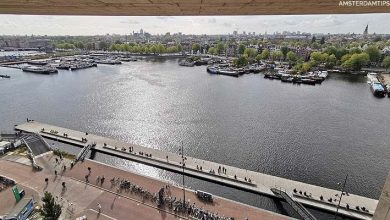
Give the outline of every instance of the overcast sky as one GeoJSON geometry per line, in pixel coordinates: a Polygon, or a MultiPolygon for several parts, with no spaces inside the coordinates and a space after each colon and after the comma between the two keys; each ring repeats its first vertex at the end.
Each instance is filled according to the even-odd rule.
{"type": "Polygon", "coordinates": [[[114,34],[128,34],[133,31],[138,32],[141,28],[150,33],[154,34],[170,32],[172,33],[181,32],[187,34],[222,34],[231,33],[235,30],[240,32],[245,31],[260,33],[272,33],[278,31],[296,31],[316,33],[362,33],[366,25],[369,24],[369,33],[379,33],[390,34],[390,13],[386,14],[368,14],[346,15],[307,15],[263,16],[199,16],[169,17],[165,16],[155,17],[91,16],[64,16],[8,15],[0,15],[0,34],[7,35],[28,35],[32,34],[39,35],[79,35],[114,34]]]}

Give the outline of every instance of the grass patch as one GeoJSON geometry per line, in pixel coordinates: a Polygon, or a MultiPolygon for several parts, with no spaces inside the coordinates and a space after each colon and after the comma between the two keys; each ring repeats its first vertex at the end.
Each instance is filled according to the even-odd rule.
{"type": "Polygon", "coordinates": [[[53,150],[54,155],[58,156],[62,155],[64,158],[72,160],[75,160],[76,156],[65,151],[59,150],[60,149],[57,149],[53,150]]]}

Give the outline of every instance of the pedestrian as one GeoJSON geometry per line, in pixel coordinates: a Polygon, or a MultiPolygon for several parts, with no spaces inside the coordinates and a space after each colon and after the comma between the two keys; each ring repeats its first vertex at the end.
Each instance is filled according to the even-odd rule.
{"type": "Polygon", "coordinates": [[[57,170],[55,170],[54,174],[55,172],[55,176],[57,176],[57,170]]]}
{"type": "Polygon", "coordinates": [[[73,169],[74,164],[72,161],[70,165],[72,170],[72,167],[73,169]]]}
{"type": "Polygon", "coordinates": [[[57,164],[58,162],[58,158],[56,156],[55,160],[57,164]]]}
{"type": "Polygon", "coordinates": [[[63,189],[67,188],[66,187],[65,182],[62,182],[63,189]]]}
{"type": "Polygon", "coordinates": [[[98,210],[99,215],[101,212],[101,207],[100,203],[97,204],[98,210]]]}
{"type": "Polygon", "coordinates": [[[63,168],[64,171],[66,171],[66,165],[64,165],[63,168]]]}
{"type": "Polygon", "coordinates": [[[105,179],[104,174],[101,179],[101,186],[103,184],[105,179]]]}
{"type": "Polygon", "coordinates": [[[88,183],[90,181],[88,179],[89,175],[85,175],[86,182],[88,183]]]}
{"type": "Polygon", "coordinates": [[[48,178],[45,178],[46,185],[48,185],[48,178]]]}
{"type": "Polygon", "coordinates": [[[88,173],[90,176],[91,172],[91,168],[89,167],[87,168],[89,173],[88,173]]]}

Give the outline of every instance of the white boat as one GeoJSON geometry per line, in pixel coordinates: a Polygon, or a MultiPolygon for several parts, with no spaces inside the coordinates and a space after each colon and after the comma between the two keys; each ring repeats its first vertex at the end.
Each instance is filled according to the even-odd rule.
{"type": "Polygon", "coordinates": [[[368,84],[379,83],[379,81],[377,77],[377,73],[371,72],[372,73],[368,73],[367,76],[367,82],[368,84]]]}
{"type": "Polygon", "coordinates": [[[327,79],[328,73],[327,71],[326,71],[322,71],[318,73],[318,76],[325,79],[326,77],[327,79]]]}

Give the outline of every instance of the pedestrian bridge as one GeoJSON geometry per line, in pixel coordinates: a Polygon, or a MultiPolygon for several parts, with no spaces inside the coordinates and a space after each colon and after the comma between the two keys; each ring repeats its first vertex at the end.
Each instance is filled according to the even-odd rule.
{"type": "MultiPolygon", "coordinates": [[[[286,199],[302,204],[331,212],[336,212],[337,208],[336,195],[340,194],[340,191],[266,174],[252,171],[191,157],[186,157],[185,164],[185,175],[232,187],[259,194],[286,199]],[[284,188],[287,194],[292,195],[284,198],[282,194],[276,196],[272,189],[284,188]],[[228,171],[225,173],[220,173],[216,172],[220,166],[224,167],[228,171]],[[299,191],[303,194],[294,193],[299,191]],[[333,199],[328,201],[329,197],[333,199]],[[247,181],[250,177],[251,181],[247,181]]],[[[81,147],[89,145],[96,144],[93,149],[95,151],[137,162],[178,173],[182,173],[183,168],[181,163],[182,159],[181,155],[173,153],[127,143],[96,135],[86,133],[56,126],[33,121],[15,126],[15,130],[27,132],[35,132],[47,138],[51,138],[59,141],[81,147]],[[132,147],[133,151],[129,151],[130,147],[132,147]],[[42,132],[47,131],[53,132],[42,132]]],[[[342,215],[358,219],[372,219],[378,202],[379,201],[354,194],[350,194],[342,199],[338,213],[342,215]],[[366,211],[354,209],[356,206],[365,207],[366,211]]]]}

